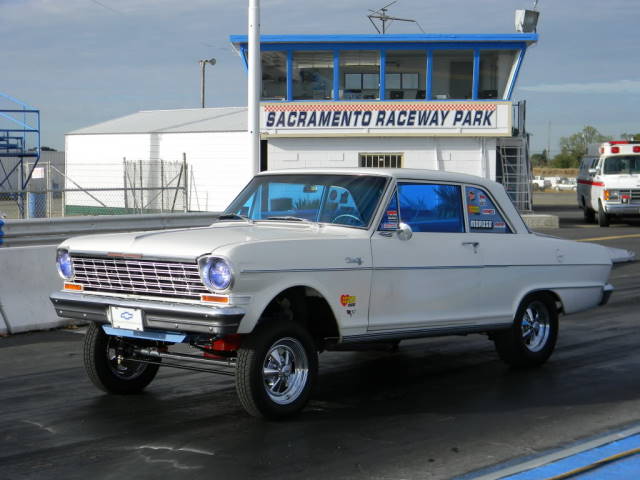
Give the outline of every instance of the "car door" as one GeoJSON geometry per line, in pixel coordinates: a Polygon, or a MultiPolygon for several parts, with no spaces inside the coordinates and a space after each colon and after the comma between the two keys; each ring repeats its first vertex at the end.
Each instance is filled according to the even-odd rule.
{"type": "Polygon", "coordinates": [[[523,263],[530,263],[523,258],[528,254],[529,244],[521,238],[513,233],[513,228],[506,217],[488,191],[479,186],[467,185],[464,187],[467,209],[469,238],[476,244],[483,261],[482,280],[482,295],[477,304],[477,322],[495,325],[510,322],[513,316],[513,303],[525,286],[531,282],[518,267],[523,263]]]}
{"type": "Polygon", "coordinates": [[[369,331],[400,330],[410,330],[443,327],[451,327],[472,324],[477,314],[477,305],[482,296],[481,283],[482,259],[476,243],[470,239],[466,231],[462,185],[454,184],[400,181],[394,194],[385,211],[378,231],[373,234],[371,242],[372,247],[373,269],[369,324],[369,331]],[[412,237],[406,240],[397,230],[402,223],[409,225],[412,231],[412,237]]]}

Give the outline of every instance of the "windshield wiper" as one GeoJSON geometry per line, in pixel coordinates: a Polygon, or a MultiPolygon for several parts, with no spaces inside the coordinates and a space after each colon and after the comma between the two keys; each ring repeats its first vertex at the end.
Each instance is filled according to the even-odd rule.
{"type": "Polygon", "coordinates": [[[233,213],[228,213],[230,214],[223,214],[218,217],[218,220],[243,220],[249,223],[253,223],[253,220],[248,217],[247,216],[233,213]]]}
{"type": "Polygon", "coordinates": [[[292,221],[309,222],[309,220],[304,218],[292,216],[270,216],[265,219],[270,220],[275,220],[292,221]]]}

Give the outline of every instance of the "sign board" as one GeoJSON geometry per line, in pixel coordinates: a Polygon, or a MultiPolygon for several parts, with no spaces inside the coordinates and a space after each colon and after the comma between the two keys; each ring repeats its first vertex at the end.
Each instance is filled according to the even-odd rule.
{"type": "Polygon", "coordinates": [[[507,101],[407,102],[379,102],[313,102],[261,103],[261,131],[268,136],[400,136],[404,135],[441,136],[512,136],[512,103],[507,101]]]}
{"type": "Polygon", "coordinates": [[[45,177],[45,168],[43,167],[35,167],[33,170],[32,175],[32,179],[44,179],[45,177]]]}

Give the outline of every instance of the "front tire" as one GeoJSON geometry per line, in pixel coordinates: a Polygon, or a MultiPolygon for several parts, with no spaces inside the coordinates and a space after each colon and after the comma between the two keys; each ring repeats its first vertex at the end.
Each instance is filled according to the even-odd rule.
{"type": "Polygon", "coordinates": [[[584,196],[582,199],[582,204],[584,219],[586,223],[590,223],[590,224],[595,222],[595,211],[588,206],[586,202],[584,196]]]}
{"type": "Polygon", "coordinates": [[[503,361],[512,366],[522,368],[526,368],[538,366],[546,362],[554,350],[558,333],[558,314],[554,300],[549,295],[535,294],[527,297],[523,300],[518,309],[512,327],[508,330],[498,333],[494,338],[495,346],[498,354],[503,361]]]}
{"type": "Polygon", "coordinates": [[[299,412],[307,403],[317,378],[318,361],[316,347],[312,338],[306,329],[297,323],[283,320],[265,323],[248,336],[238,351],[236,378],[236,390],[241,403],[247,412],[253,416],[277,419],[293,415],[299,412]]]}
{"type": "Polygon", "coordinates": [[[159,366],[155,364],[148,364],[119,359],[118,357],[124,354],[130,354],[131,345],[124,342],[121,338],[107,335],[99,324],[91,323],[85,336],[84,349],[84,364],[88,377],[96,387],[108,393],[123,394],[133,394],[141,392],[156,376],[159,366]]]}
{"type": "Polygon", "coordinates": [[[599,202],[598,207],[598,217],[597,215],[598,225],[601,227],[609,227],[610,223],[610,219],[609,217],[604,210],[604,209],[601,202],[599,202]]]}

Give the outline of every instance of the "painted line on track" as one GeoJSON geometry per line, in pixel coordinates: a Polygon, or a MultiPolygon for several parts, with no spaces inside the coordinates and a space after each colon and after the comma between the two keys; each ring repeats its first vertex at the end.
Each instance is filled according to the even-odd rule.
{"type": "MultiPolygon", "coordinates": [[[[588,474],[596,468],[607,468],[606,465],[619,460],[627,459],[636,454],[635,450],[640,448],[640,425],[548,453],[516,464],[512,461],[483,470],[479,472],[466,474],[457,478],[457,480],[558,480],[568,478],[582,479],[582,473],[588,474]]],[[[631,477],[611,477],[614,478],[640,478],[640,462],[633,465],[634,473],[631,477]]]]}
{"type": "Polygon", "coordinates": [[[640,238],[640,234],[625,234],[627,235],[608,236],[602,237],[598,237],[582,239],[575,240],[575,241],[582,242],[602,241],[607,240],[612,240],[630,238],[640,238]]]}

